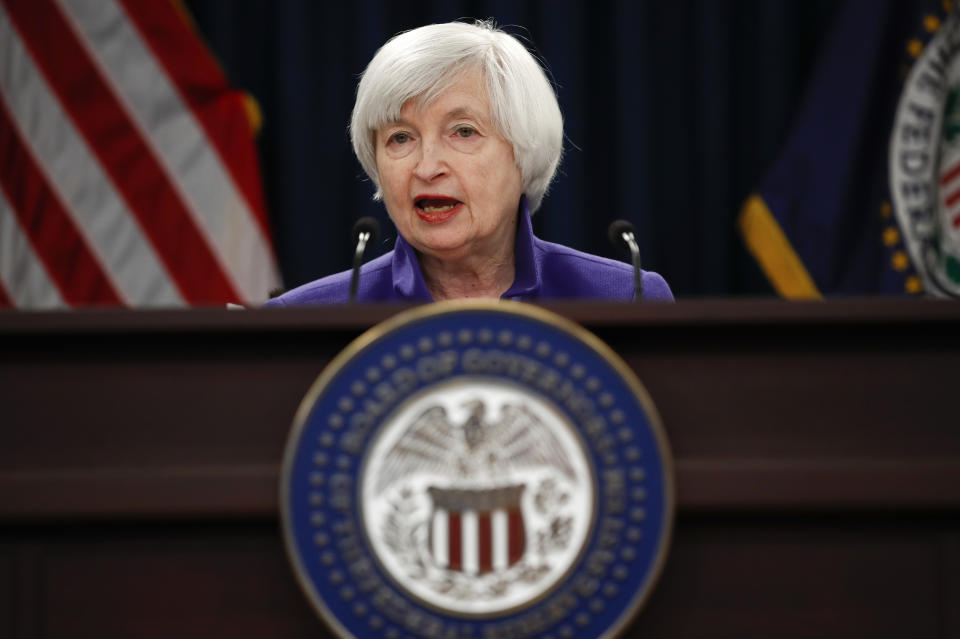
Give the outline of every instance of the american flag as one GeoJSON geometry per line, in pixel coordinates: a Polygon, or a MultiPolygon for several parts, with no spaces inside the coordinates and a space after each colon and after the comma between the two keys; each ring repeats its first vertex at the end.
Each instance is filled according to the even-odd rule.
{"type": "Polygon", "coordinates": [[[176,0],[0,0],[0,307],[47,309],[95,305],[154,307],[262,302],[280,281],[265,212],[246,96],[232,89],[176,0]]]}

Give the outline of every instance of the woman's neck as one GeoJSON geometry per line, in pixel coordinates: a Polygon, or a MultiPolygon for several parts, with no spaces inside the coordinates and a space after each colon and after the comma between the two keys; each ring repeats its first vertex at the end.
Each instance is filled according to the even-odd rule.
{"type": "Polygon", "coordinates": [[[464,298],[498,298],[509,289],[515,279],[515,265],[512,245],[509,250],[496,257],[470,257],[454,262],[440,260],[424,254],[419,255],[421,268],[427,287],[435,301],[464,298]]]}

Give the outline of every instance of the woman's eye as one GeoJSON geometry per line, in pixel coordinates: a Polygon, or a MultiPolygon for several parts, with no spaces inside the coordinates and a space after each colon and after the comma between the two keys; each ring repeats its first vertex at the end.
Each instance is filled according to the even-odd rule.
{"type": "Polygon", "coordinates": [[[474,135],[477,131],[473,128],[468,126],[461,126],[456,129],[456,135],[461,138],[468,138],[474,135]]]}
{"type": "Polygon", "coordinates": [[[388,142],[395,144],[404,144],[410,140],[409,134],[405,132],[397,132],[390,136],[388,142]]]}

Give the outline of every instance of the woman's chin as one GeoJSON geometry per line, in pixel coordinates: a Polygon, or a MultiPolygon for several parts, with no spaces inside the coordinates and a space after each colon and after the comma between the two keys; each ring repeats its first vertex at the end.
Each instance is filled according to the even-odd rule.
{"type": "Polygon", "coordinates": [[[420,242],[420,252],[442,261],[455,261],[469,255],[470,251],[469,245],[465,243],[462,237],[432,237],[420,242]]]}

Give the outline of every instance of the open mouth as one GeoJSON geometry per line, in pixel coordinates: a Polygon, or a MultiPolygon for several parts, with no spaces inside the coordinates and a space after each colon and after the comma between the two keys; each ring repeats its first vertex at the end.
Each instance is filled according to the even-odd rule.
{"type": "Polygon", "coordinates": [[[456,199],[452,198],[433,196],[417,198],[414,203],[417,209],[418,216],[425,221],[431,223],[438,223],[450,218],[458,211],[462,203],[456,199]]]}

